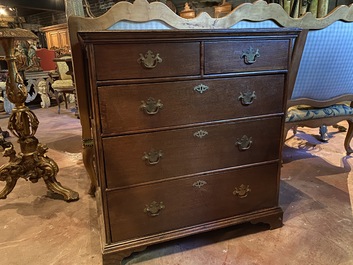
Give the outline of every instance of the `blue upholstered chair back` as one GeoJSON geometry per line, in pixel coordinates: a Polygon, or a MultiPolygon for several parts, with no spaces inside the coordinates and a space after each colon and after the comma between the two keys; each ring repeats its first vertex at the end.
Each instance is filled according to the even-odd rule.
{"type": "MultiPolygon", "coordinates": [[[[169,30],[167,29],[173,30],[174,28],[162,21],[157,20],[153,20],[145,22],[137,22],[129,21],[123,20],[125,21],[119,21],[107,29],[110,30],[169,30]]],[[[235,24],[230,27],[231,29],[264,28],[278,28],[281,26],[278,26],[275,22],[268,20],[260,22],[242,21],[241,21],[235,24]]]]}
{"type": "Polygon", "coordinates": [[[173,29],[173,28],[169,26],[169,25],[162,21],[157,20],[153,20],[145,22],[137,22],[122,20],[123,21],[119,21],[107,29],[110,30],[164,30],[173,29]]]}
{"type": "Polygon", "coordinates": [[[291,99],[305,98],[323,101],[329,100],[336,97],[348,94],[353,94],[353,62],[352,58],[353,52],[353,22],[348,22],[338,21],[323,29],[317,30],[310,30],[308,34],[294,88],[291,99]]]}
{"type": "MultiPolygon", "coordinates": [[[[310,30],[308,34],[294,87],[290,100],[300,99],[304,98],[313,100],[312,104],[315,105],[315,101],[326,101],[344,95],[353,94],[353,62],[352,58],[353,52],[353,22],[348,22],[338,21],[323,29],[317,30],[310,30]]],[[[257,27],[269,28],[278,27],[278,25],[272,21],[256,22],[251,22],[243,21],[230,28],[259,28],[257,27]]]]}

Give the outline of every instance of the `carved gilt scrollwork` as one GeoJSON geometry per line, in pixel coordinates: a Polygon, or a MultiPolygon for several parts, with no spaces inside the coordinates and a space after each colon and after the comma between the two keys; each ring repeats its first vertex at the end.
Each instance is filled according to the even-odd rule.
{"type": "Polygon", "coordinates": [[[21,77],[18,73],[15,62],[14,51],[14,36],[20,37],[24,34],[22,38],[27,38],[28,31],[21,29],[10,29],[6,30],[2,29],[2,33],[9,33],[10,38],[0,38],[0,42],[5,52],[5,58],[8,68],[8,74],[6,84],[6,92],[8,99],[15,105],[10,116],[8,126],[9,130],[18,138],[18,142],[20,146],[20,152],[16,153],[12,144],[4,140],[3,136],[0,136],[0,145],[4,150],[3,155],[10,158],[8,162],[0,167],[0,181],[6,181],[5,187],[0,192],[0,199],[5,199],[9,193],[13,190],[19,178],[23,178],[35,183],[42,177],[48,189],[55,193],[62,195],[65,201],[74,201],[79,199],[79,193],[62,186],[55,178],[59,170],[58,165],[50,158],[46,154],[48,149],[46,145],[40,144],[37,138],[34,136],[38,128],[39,122],[36,116],[25,104],[28,93],[21,77]]]}

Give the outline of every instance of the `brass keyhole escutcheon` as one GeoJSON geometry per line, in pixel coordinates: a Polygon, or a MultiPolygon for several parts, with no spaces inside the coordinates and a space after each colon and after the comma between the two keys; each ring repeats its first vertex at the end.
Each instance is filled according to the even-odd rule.
{"type": "Polygon", "coordinates": [[[252,47],[249,47],[248,49],[242,52],[241,58],[243,58],[245,64],[252,64],[256,62],[256,58],[260,57],[260,54],[259,49],[256,49],[252,47]]]}
{"type": "Polygon", "coordinates": [[[242,105],[246,105],[245,106],[249,105],[253,103],[254,99],[256,99],[255,91],[247,91],[245,92],[241,92],[239,97],[237,98],[241,101],[242,105]]]}
{"type": "Polygon", "coordinates": [[[158,63],[161,63],[162,61],[163,60],[159,57],[159,53],[158,52],[155,56],[154,53],[150,50],[148,50],[145,55],[141,54],[141,53],[139,54],[140,56],[137,61],[138,63],[143,65],[144,67],[148,69],[152,69],[156,67],[158,63]]]}
{"type": "Polygon", "coordinates": [[[239,188],[235,187],[235,190],[233,191],[233,195],[238,196],[240,198],[244,198],[248,196],[249,192],[251,192],[251,190],[248,185],[241,184],[239,188]]]}
{"type": "Polygon", "coordinates": [[[165,208],[165,206],[162,202],[156,203],[158,202],[154,201],[150,204],[145,206],[144,211],[144,212],[150,216],[154,217],[159,215],[161,211],[161,210],[165,208]]]}
{"type": "Polygon", "coordinates": [[[207,136],[208,134],[208,132],[204,130],[200,130],[198,131],[193,134],[193,136],[198,138],[201,139],[207,136]]]}
{"type": "Polygon", "coordinates": [[[142,158],[143,160],[147,161],[148,164],[153,165],[158,164],[163,155],[162,151],[161,150],[157,151],[157,150],[152,149],[148,152],[145,152],[142,158]]]}
{"type": "Polygon", "coordinates": [[[199,181],[194,182],[192,186],[200,189],[202,187],[206,185],[207,183],[208,182],[201,180],[197,180],[199,181]]]}
{"type": "Polygon", "coordinates": [[[158,113],[161,108],[162,110],[163,106],[163,105],[159,99],[157,100],[153,99],[155,98],[150,97],[145,103],[145,101],[141,101],[140,109],[142,109],[146,114],[150,115],[154,115],[158,113]]]}
{"type": "Polygon", "coordinates": [[[201,84],[199,85],[198,85],[194,87],[194,91],[198,92],[198,93],[202,94],[208,90],[209,88],[208,86],[201,84]]]}
{"type": "Polygon", "coordinates": [[[251,147],[252,143],[252,137],[249,137],[245,135],[243,135],[242,138],[238,139],[237,140],[236,144],[237,144],[240,151],[244,151],[249,149],[251,147]]]}

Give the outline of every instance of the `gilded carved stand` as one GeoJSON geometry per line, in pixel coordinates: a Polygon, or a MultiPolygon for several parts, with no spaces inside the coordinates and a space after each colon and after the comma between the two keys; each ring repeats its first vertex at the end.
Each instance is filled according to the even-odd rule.
{"type": "Polygon", "coordinates": [[[19,178],[21,177],[34,183],[42,177],[48,189],[55,193],[62,195],[65,201],[74,201],[79,199],[79,193],[62,186],[55,178],[59,170],[57,164],[50,158],[46,154],[48,148],[44,145],[39,143],[38,139],[34,136],[38,127],[39,122],[36,116],[25,104],[27,96],[27,90],[20,75],[17,71],[14,54],[14,39],[32,39],[37,37],[27,30],[19,29],[0,28],[0,39],[1,45],[5,53],[5,57],[8,67],[8,75],[6,83],[6,91],[8,98],[15,106],[9,119],[8,128],[18,139],[20,146],[21,152],[17,154],[12,143],[6,141],[0,135],[0,144],[4,150],[3,155],[9,158],[9,162],[0,167],[0,181],[5,181],[6,185],[0,193],[0,199],[5,199],[9,193],[13,190],[19,178]]]}

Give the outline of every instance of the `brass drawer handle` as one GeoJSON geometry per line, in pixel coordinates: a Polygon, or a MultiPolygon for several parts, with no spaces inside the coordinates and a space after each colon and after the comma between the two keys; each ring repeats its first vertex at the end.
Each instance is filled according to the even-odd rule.
{"type": "Polygon", "coordinates": [[[153,149],[146,153],[145,151],[143,158],[142,156],[142,160],[143,160],[147,161],[148,164],[153,165],[158,164],[160,160],[161,157],[162,159],[163,154],[161,150],[157,151],[153,149]]]}
{"type": "Polygon", "coordinates": [[[140,65],[142,63],[145,68],[152,69],[156,67],[157,65],[157,63],[161,63],[162,61],[163,60],[159,57],[159,53],[158,52],[155,56],[151,50],[148,50],[146,54],[144,55],[140,53],[140,56],[137,61],[140,65]]]}
{"type": "Polygon", "coordinates": [[[238,100],[240,100],[243,105],[249,105],[253,103],[254,99],[256,99],[255,91],[251,92],[250,91],[243,92],[241,92],[239,98],[238,96],[238,100]]]}
{"type": "Polygon", "coordinates": [[[256,58],[260,57],[259,49],[254,49],[253,47],[249,47],[247,50],[242,52],[241,58],[244,58],[244,63],[247,64],[252,64],[256,62],[256,58]]]}
{"type": "Polygon", "coordinates": [[[248,196],[249,192],[251,192],[251,190],[248,185],[241,184],[239,188],[235,187],[235,190],[233,191],[233,195],[238,196],[240,198],[244,198],[248,196]]]}
{"type": "Polygon", "coordinates": [[[148,102],[142,101],[141,102],[140,109],[142,109],[146,114],[151,115],[157,114],[159,111],[163,106],[163,105],[160,100],[157,100],[157,102],[154,98],[150,97],[147,101],[148,102]]]}
{"type": "Polygon", "coordinates": [[[238,139],[237,140],[236,144],[237,144],[240,151],[248,150],[251,147],[252,143],[252,137],[249,137],[245,135],[243,135],[242,138],[238,139]]]}
{"type": "Polygon", "coordinates": [[[159,215],[161,211],[161,210],[165,208],[165,204],[164,206],[163,202],[158,203],[155,201],[154,201],[150,204],[145,206],[144,211],[144,213],[148,214],[150,216],[154,217],[159,215]]]}
{"type": "Polygon", "coordinates": [[[199,85],[198,85],[194,87],[194,91],[199,92],[201,94],[207,91],[209,88],[208,86],[201,84],[199,85]]]}

